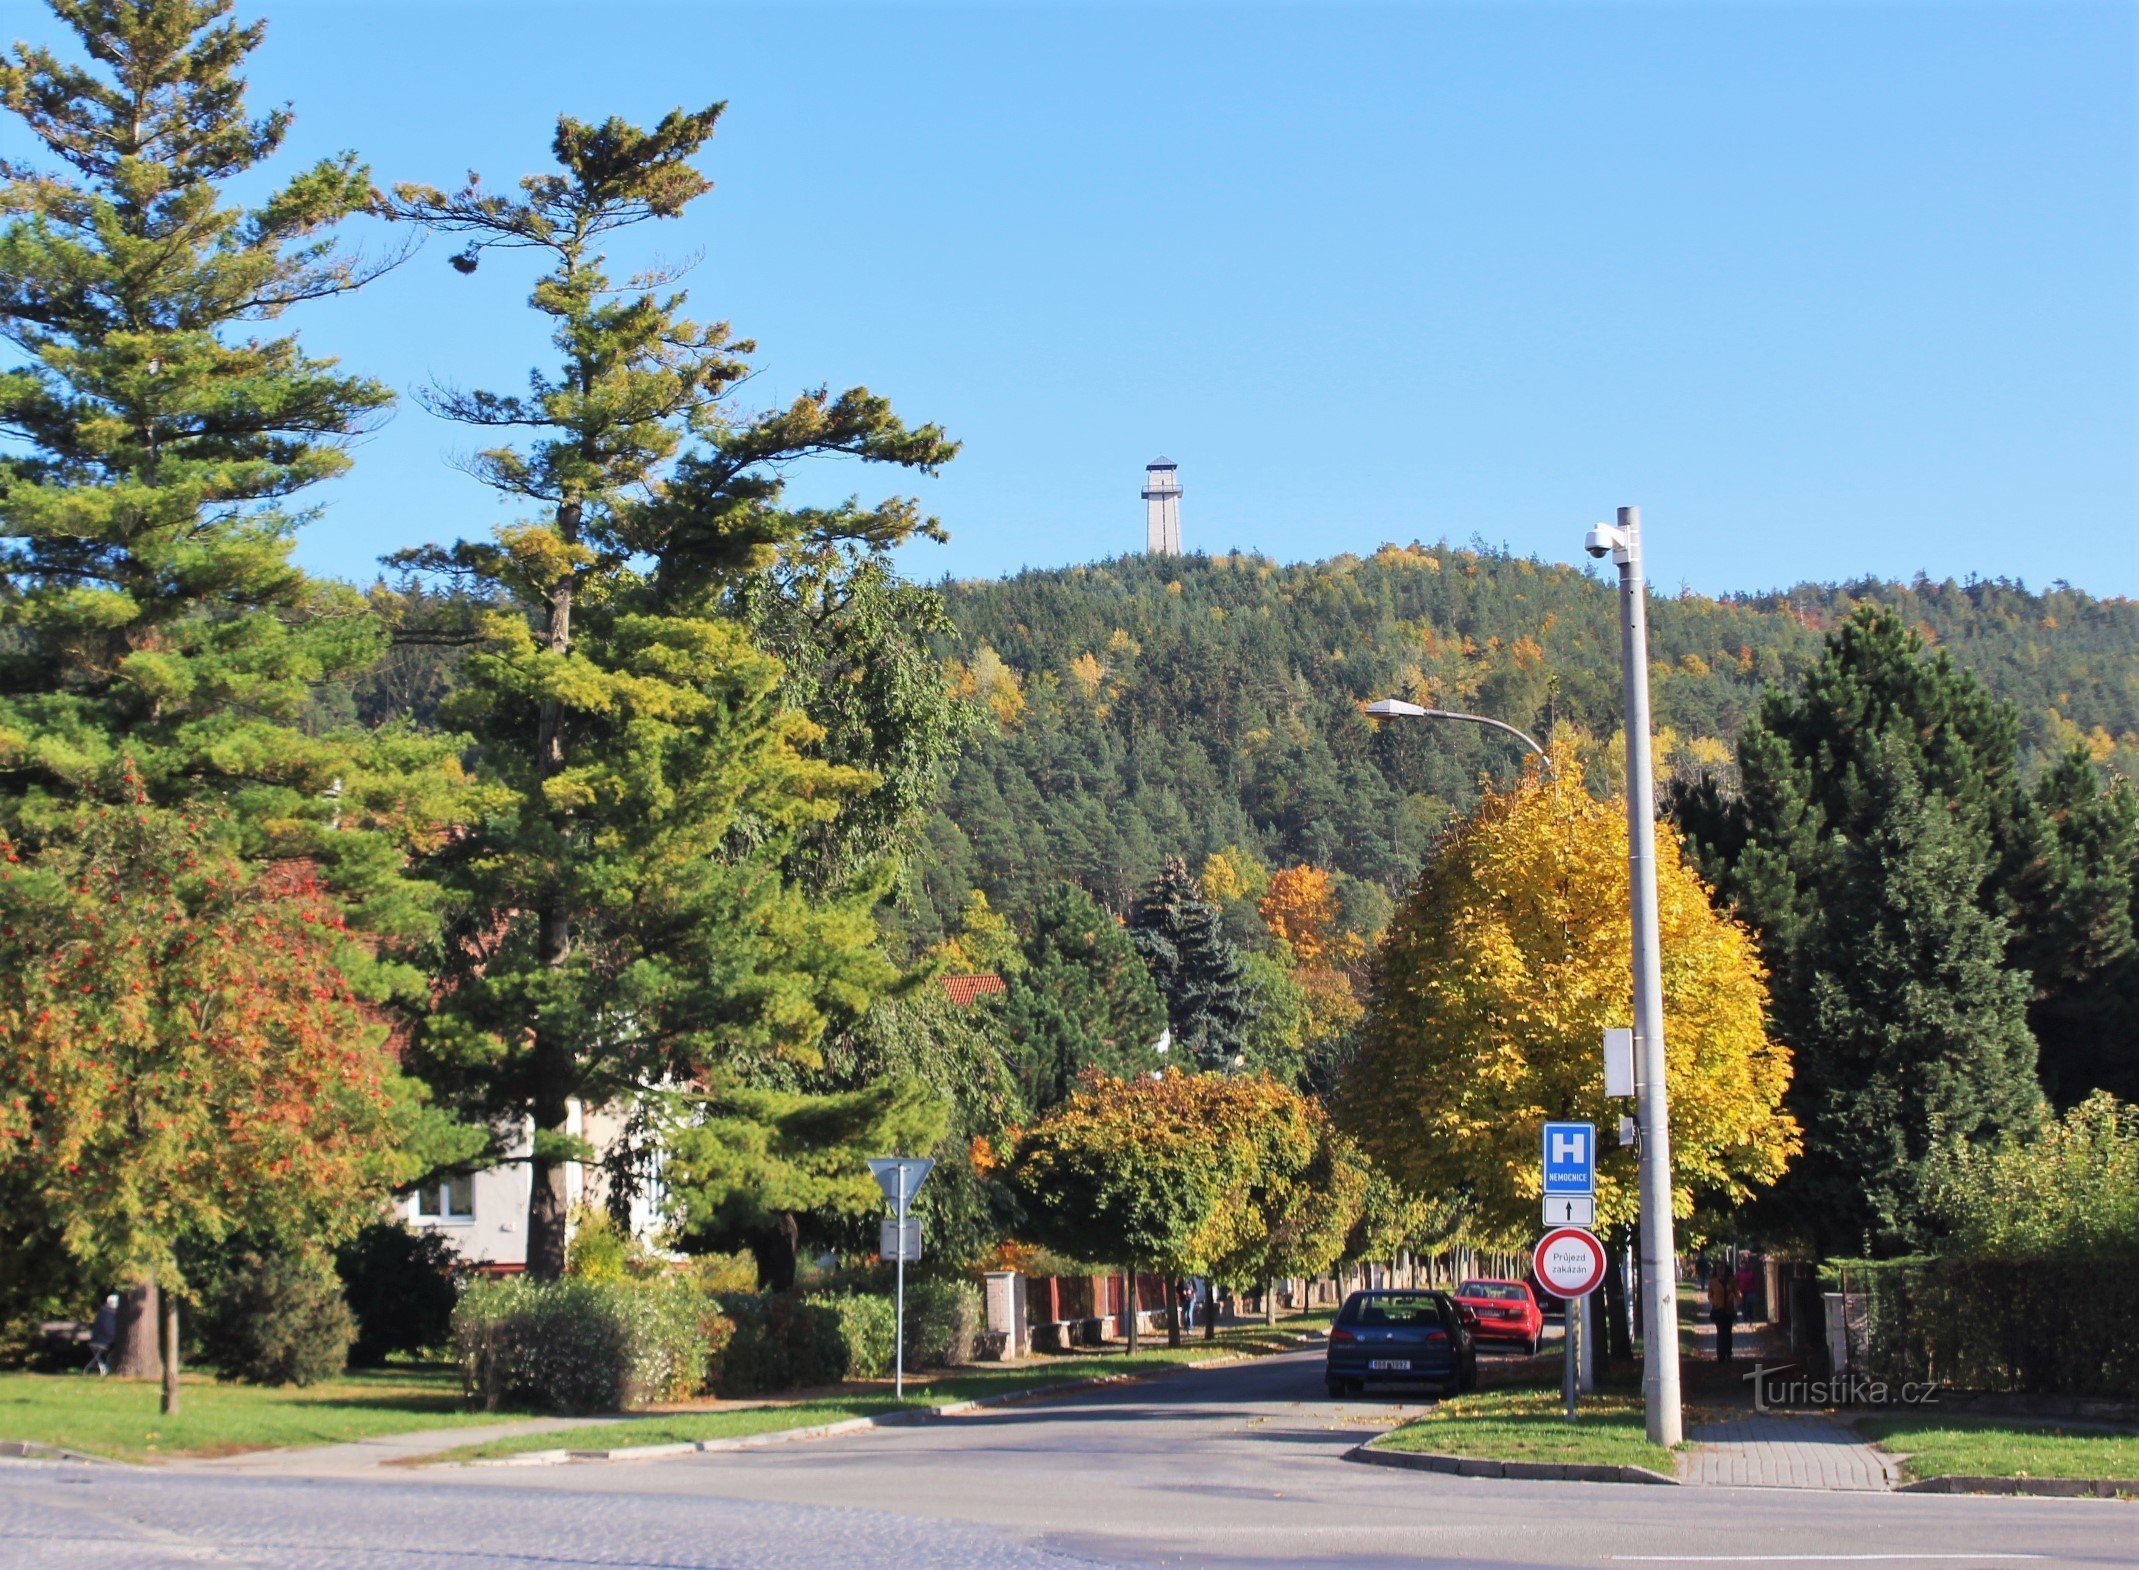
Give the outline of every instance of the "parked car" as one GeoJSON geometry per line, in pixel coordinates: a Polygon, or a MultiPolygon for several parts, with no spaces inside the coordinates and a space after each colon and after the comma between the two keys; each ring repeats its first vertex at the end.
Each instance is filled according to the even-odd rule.
{"type": "Polygon", "coordinates": [[[1483,1278],[1462,1281],[1453,1296],[1459,1307],[1468,1309],[1476,1316],[1475,1340],[1511,1343],[1520,1346],[1526,1356],[1536,1353],[1542,1334],[1544,1313],[1529,1285],[1523,1281],[1483,1278]]]}
{"type": "Polygon", "coordinates": [[[1445,1292],[1416,1290],[1377,1290],[1352,1293],[1345,1301],[1329,1334],[1325,1374],[1326,1386],[1333,1397],[1362,1393],[1370,1383],[1428,1383],[1447,1395],[1471,1388],[1476,1384],[1476,1359],[1470,1315],[1445,1292]]]}

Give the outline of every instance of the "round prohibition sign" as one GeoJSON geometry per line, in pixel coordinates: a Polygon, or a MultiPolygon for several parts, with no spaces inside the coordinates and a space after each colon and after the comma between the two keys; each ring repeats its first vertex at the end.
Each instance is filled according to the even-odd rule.
{"type": "Polygon", "coordinates": [[[1585,1229],[1574,1227],[1561,1227],[1550,1232],[1535,1246],[1533,1262],[1539,1280],[1552,1294],[1563,1299],[1579,1299],[1591,1295],[1604,1280],[1608,1267],[1606,1251],[1597,1238],[1585,1229]]]}

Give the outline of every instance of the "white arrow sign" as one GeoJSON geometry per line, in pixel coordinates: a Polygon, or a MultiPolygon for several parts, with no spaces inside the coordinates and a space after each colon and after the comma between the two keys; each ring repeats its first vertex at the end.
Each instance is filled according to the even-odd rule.
{"type": "Polygon", "coordinates": [[[1571,1226],[1585,1228],[1592,1226],[1595,1220],[1595,1201],[1593,1195],[1549,1195],[1544,1197],[1542,1204],[1542,1221],[1547,1228],[1571,1226]]]}

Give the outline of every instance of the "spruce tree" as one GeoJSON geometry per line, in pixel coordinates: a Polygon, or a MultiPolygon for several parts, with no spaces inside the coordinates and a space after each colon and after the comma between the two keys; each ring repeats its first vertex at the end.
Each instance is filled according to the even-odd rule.
{"type": "Polygon", "coordinates": [[[1805,1150],[1776,1189],[1777,1211],[1819,1242],[1824,1252],[1906,1252],[1928,1240],[1923,1164],[1935,1149],[1956,1139],[1977,1144],[2033,1126],[2040,1113],[2035,1044],[2027,1028],[2028,976],[2006,962],[2007,924],[1984,910],[1977,896],[1988,868],[1989,842],[1979,820],[1922,786],[1906,743],[1890,740],[1864,749],[1847,781],[1857,832],[1826,843],[1815,916],[1791,955],[1776,1008],[1798,1053],[1791,1101],[1805,1129],[1805,1150]]]}
{"type": "Polygon", "coordinates": [[[1131,937],[1162,997],[1175,1046],[1206,1071],[1226,1068],[1244,1049],[1255,1011],[1243,956],[1224,932],[1219,908],[1205,901],[1182,859],[1167,858],[1157,879],[1139,900],[1130,922],[1131,937]]]}
{"type": "Polygon", "coordinates": [[[310,578],[290,560],[296,532],[309,516],[290,499],[347,467],[346,442],[391,401],[386,388],[305,353],[294,336],[263,330],[295,305],[359,287],[368,271],[331,243],[334,226],[370,201],[370,178],[350,153],[321,161],[273,189],[257,190],[257,168],[275,154],[291,125],[286,109],[249,118],[241,69],[264,27],[229,22],[230,0],[51,0],[90,60],[81,66],[25,43],[0,65],[0,100],[49,156],[43,168],[15,157],[0,164],[9,219],[0,230],[0,331],[20,354],[0,381],[0,420],[16,449],[0,460],[0,787],[19,801],[110,786],[123,753],[153,799],[223,795],[249,833],[333,863],[384,901],[394,857],[368,834],[393,786],[351,737],[310,735],[300,724],[314,685],[374,660],[384,635],[354,591],[310,578]],[[250,205],[230,198],[233,184],[258,191],[250,205]]]}
{"type": "Polygon", "coordinates": [[[2036,987],[2028,1018],[2039,1045],[2041,1075],[2046,1092],[2059,1106],[2074,1106],[2095,1090],[2106,1090],[2126,1101],[2139,1100],[2139,890],[2139,793],[2127,782],[2104,783],[2102,771],[2082,749],[2075,748],[2044,773],[2035,787],[2030,835],[2016,858],[2016,904],[2025,918],[2016,931],[2011,954],[2031,971],[2036,987]]]}
{"type": "Polygon", "coordinates": [[[2014,715],[1887,611],[1866,605],[1839,628],[1797,692],[1771,694],[1738,745],[1742,796],[1700,791],[1679,796],[1680,819],[1729,897],[1757,929],[1772,977],[1776,1032],[1799,1056],[1787,1105],[1804,1127],[1805,1151],[1773,1193],[1773,1217],[1828,1252],[1915,1247],[1925,1236],[1916,1190],[1924,1155],[1939,1138],[1986,1139],[2031,1126],[2039,1108],[2034,1045],[2026,1024],[2029,978],[2007,955],[2013,897],[2001,884],[2001,849],[2027,836],[2033,808],[2019,783],[2014,715]]]}
{"type": "Polygon", "coordinates": [[[1090,1067],[1118,1077],[1152,1065],[1147,1051],[1169,1021],[1165,1008],[1128,932],[1086,892],[1074,884],[1059,883],[1042,896],[1021,949],[1025,964],[1007,976],[1001,1019],[1014,1045],[1018,1079],[1029,1106],[1043,1112],[1067,1098],[1080,1072],[1090,1067]]]}
{"type": "Polygon", "coordinates": [[[531,513],[495,536],[409,553],[409,568],[461,582],[492,603],[449,716],[474,736],[490,810],[436,860],[457,912],[447,991],[416,1043],[429,1072],[496,1117],[533,1121],[528,1268],[551,1277],[564,1267],[567,1163],[592,1155],[570,1132],[572,1103],[597,1105],[669,1084],[712,1084],[781,1057],[811,1058],[826,1026],[859,1014],[892,978],[870,915],[884,881],[801,879],[811,836],[874,782],[816,750],[823,731],[781,701],[786,675],[737,615],[736,586],[802,541],[878,552],[933,526],[907,500],[813,511],[782,506],[784,466],[820,453],[929,469],[956,451],[937,427],[906,428],[866,389],[813,393],[754,418],[730,407],[752,346],[683,316],[684,296],[662,275],[614,282],[602,249],[620,230],[677,216],[711,184],[693,165],[722,109],[717,105],[642,127],[560,118],[553,143],[558,169],[523,179],[515,192],[399,187],[399,216],[466,240],[453,265],[472,274],[491,251],[534,251],[546,265],[531,302],[551,323],[557,362],[517,395],[479,391],[432,394],[439,413],[522,437],[477,455],[475,472],[531,513]]]}

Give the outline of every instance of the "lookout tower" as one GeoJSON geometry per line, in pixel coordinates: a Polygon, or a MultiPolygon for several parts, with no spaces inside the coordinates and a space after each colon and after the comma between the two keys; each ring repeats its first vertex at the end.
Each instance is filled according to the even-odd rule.
{"type": "Polygon", "coordinates": [[[1147,505],[1147,553],[1177,556],[1182,553],[1178,506],[1181,489],[1177,477],[1177,464],[1162,456],[1147,465],[1143,496],[1147,505]]]}

